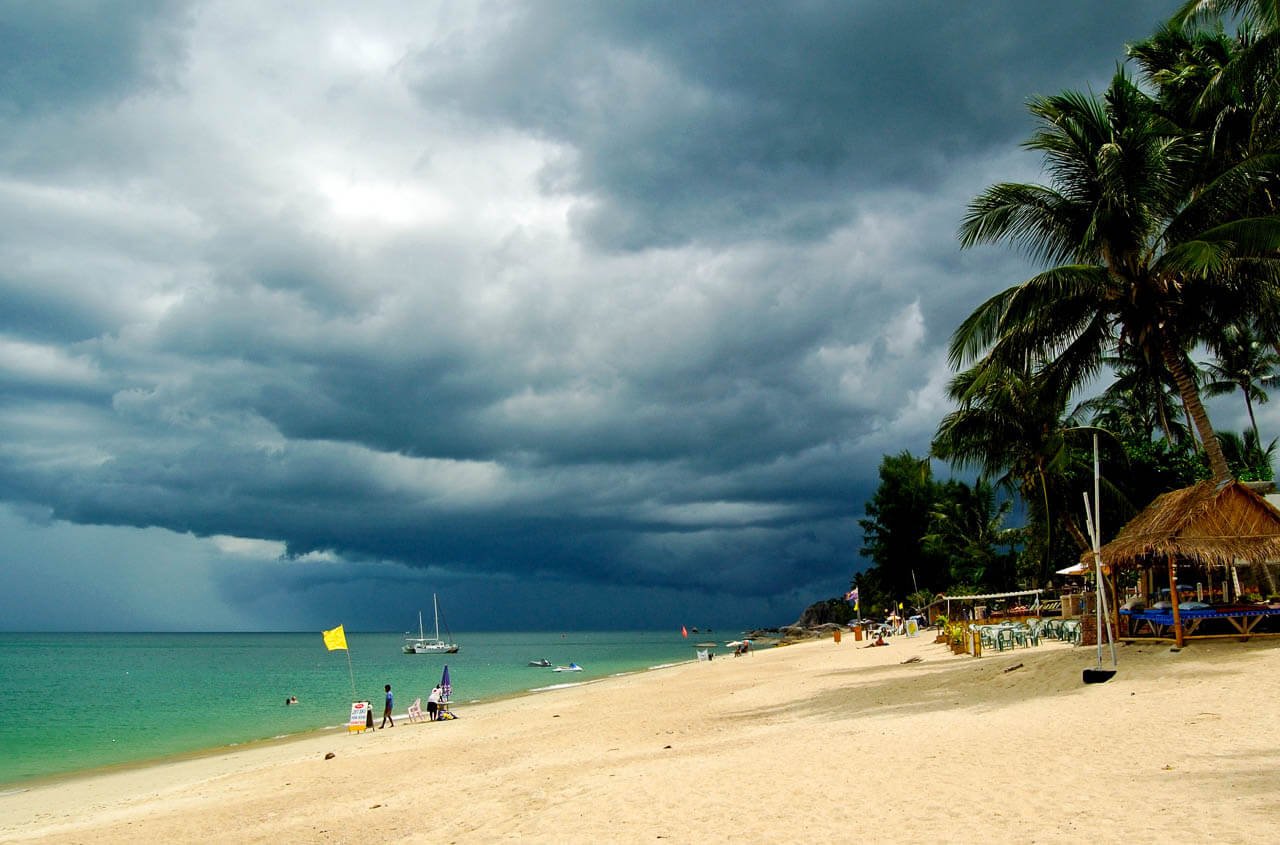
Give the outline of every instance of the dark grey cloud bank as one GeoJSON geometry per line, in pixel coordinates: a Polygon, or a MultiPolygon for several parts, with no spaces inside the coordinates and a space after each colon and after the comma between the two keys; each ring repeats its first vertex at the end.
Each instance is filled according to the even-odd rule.
{"type": "Polygon", "coordinates": [[[857,522],[882,452],[923,448],[945,408],[944,340],[963,312],[1026,269],[999,250],[961,255],[952,236],[965,201],[990,181],[1035,173],[1016,145],[1030,127],[1022,104],[1030,94],[1105,82],[1123,46],[1171,11],[1171,3],[860,4],[510,4],[310,6],[302,21],[249,3],[2,7],[0,190],[0,536],[9,538],[0,602],[11,627],[315,627],[342,618],[354,627],[402,627],[433,589],[449,595],[455,627],[728,624],[788,622],[805,602],[840,591],[859,564],[857,522]]]}

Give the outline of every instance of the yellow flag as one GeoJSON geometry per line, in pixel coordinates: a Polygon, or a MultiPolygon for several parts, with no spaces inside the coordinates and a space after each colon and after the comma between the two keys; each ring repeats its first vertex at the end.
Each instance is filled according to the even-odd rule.
{"type": "Polygon", "coordinates": [[[343,625],[339,625],[335,629],[323,631],[322,634],[326,648],[329,650],[347,650],[347,644],[343,625]]]}

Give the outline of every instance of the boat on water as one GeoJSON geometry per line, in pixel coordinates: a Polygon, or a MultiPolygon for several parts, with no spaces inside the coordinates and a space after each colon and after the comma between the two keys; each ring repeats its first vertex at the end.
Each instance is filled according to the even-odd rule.
{"type": "Polygon", "coordinates": [[[551,662],[545,658],[537,660],[532,660],[528,662],[528,666],[532,667],[549,668],[553,666],[551,662]]]}
{"type": "Polygon", "coordinates": [[[435,620],[435,638],[425,638],[421,610],[419,614],[419,636],[415,638],[407,636],[402,650],[406,654],[453,654],[459,651],[460,646],[452,641],[452,637],[446,625],[447,640],[440,637],[440,617],[437,597],[433,593],[433,605],[435,620]]]}
{"type": "Polygon", "coordinates": [[[566,666],[557,666],[552,670],[555,672],[576,672],[583,671],[582,667],[572,661],[566,666]]]}

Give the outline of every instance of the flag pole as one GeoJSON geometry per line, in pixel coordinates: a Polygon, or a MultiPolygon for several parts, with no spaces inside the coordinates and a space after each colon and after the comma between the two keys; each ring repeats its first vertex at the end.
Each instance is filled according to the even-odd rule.
{"type": "Polygon", "coordinates": [[[349,669],[349,673],[352,689],[352,701],[356,700],[356,687],[354,681],[354,676],[349,648],[344,650],[347,656],[349,669]]]}

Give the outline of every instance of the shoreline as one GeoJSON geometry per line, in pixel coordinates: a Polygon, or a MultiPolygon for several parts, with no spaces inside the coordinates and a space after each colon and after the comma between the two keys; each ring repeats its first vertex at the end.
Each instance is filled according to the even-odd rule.
{"type": "Polygon", "coordinates": [[[1265,841],[1280,821],[1272,786],[1280,769],[1280,724],[1269,718],[1280,684],[1280,648],[1267,641],[1197,643],[1179,653],[1154,644],[1120,648],[1120,673],[1106,684],[1083,685],[1080,671],[1094,665],[1095,650],[1055,643],[973,659],[921,637],[878,649],[820,639],[753,654],[605,678],[543,693],[459,707],[460,719],[347,736],[324,735],[0,794],[0,840],[17,842],[274,841],[651,841],[659,837],[685,842],[765,841],[869,831],[916,833],[944,829],[1040,842],[1071,842],[1087,836],[1151,843],[1168,839],[1163,814],[1185,806],[1187,791],[1194,788],[1196,812],[1179,815],[1179,834],[1204,841],[1265,841]]]}
{"type": "MultiPolygon", "coordinates": [[[[0,799],[32,789],[140,770],[252,750],[258,748],[324,738],[330,736],[347,736],[347,723],[342,723],[283,735],[253,739],[229,744],[189,750],[142,759],[122,762],[14,781],[0,781],[0,799]]],[[[665,663],[625,672],[616,673],[600,677],[503,693],[488,697],[455,702],[454,706],[469,707],[489,704],[607,681],[612,679],[642,674],[695,662],[690,660],[665,663]]],[[[408,721],[408,711],[394,714],[394,719],[408,721]]]]}

